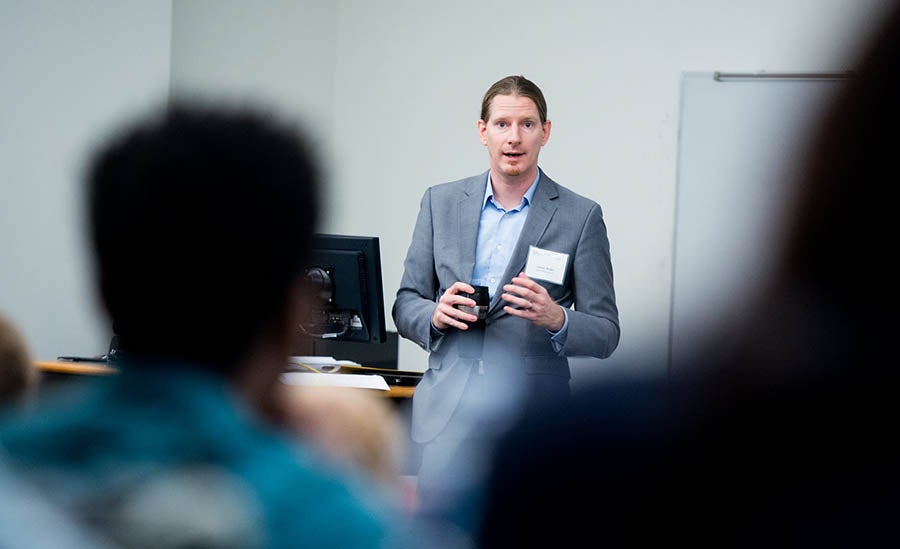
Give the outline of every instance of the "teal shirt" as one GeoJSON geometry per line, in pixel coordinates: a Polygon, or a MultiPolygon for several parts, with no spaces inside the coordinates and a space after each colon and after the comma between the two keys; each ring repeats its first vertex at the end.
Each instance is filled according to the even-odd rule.
{"type": "Polygon", "coordinates": [[[270,427],[243,406],[223,379],[197,369],[168,367],[156,369],[145,366],[129,369],[125,364],[120,375],[82,380],[20,416],[6,418],[0,425],[0,449],[9,465],[55,503],[114,543],[125,546],[310,547],[385,547],[395,545],[393,510],[374,487],[331,467],[301,442],[270,427]]]}

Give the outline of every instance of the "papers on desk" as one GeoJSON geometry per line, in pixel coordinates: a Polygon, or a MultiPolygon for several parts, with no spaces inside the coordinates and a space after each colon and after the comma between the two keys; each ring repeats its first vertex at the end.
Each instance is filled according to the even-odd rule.
{"type": "Polygon", "coordinates": [[[289,384],[349,387],[376,389],[389,391],[390,387],[381,375],[374,374],[350,373],[341,371],[342,366],[351,371],[358,371],[361,367],[358,363],[347,360],[336,360],[332,357],[312,356],[294,356],[289,358],[289,368],[296,371],[289,371],[282,374],[282,381],[289,384]]]}
{"type": "Polygon", "coordinates": [[[286,372],[281,375],[282,381],[286,384],[328,386],[349,387],[375,389],[389,391],[390,388],[382,376],[370,374],[338,374],[315,372],[286,372]]]}
{"type": "Polygon", "coordinates": [[[336,372],[340,370],[341,366],[352,366],[357,367],[361,366],[360,364],[349,360],[337,360],[332,357],[326,356],[292,356],[288,358],[289,365],[307,370],[315,370],[321,372],[336,372]]]}

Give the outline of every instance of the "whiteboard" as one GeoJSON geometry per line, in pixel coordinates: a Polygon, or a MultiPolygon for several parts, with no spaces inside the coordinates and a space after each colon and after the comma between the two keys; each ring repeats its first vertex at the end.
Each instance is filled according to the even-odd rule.
{"type": "Polygon", "coordinates": [[[688,72],[682,74],[675,218],[669,365],[670,374],[684,367],[693,346],[727,315],[740,315],[742,306],[769,273],[782,229],[782,217],[790,195],[788,190],[814,127],[830,97],[843,84],[841,79],[754,77],[719,81],[713,72],[688,72]]]}

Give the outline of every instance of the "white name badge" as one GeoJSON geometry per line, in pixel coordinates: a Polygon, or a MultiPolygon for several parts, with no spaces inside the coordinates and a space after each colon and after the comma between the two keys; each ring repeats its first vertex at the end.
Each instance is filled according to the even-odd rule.
{"type": "Polygon", "coordinates": [[[545,250],[534,246],[530,246],[525,269],[525,273],[529,278],[544,280],[556,284],[561,285],[564,281],[569,254],[545,250]]]}

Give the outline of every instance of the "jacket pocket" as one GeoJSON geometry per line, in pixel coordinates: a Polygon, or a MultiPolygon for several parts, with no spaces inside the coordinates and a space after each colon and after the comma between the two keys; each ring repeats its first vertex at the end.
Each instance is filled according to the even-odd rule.
{"type": "Polygon", "coordinates": [[[437,371],[441,369],[443,360],[446,355],[445,353],[431,352],[428,357],[428,365],[429,369],[437,371]]]}

